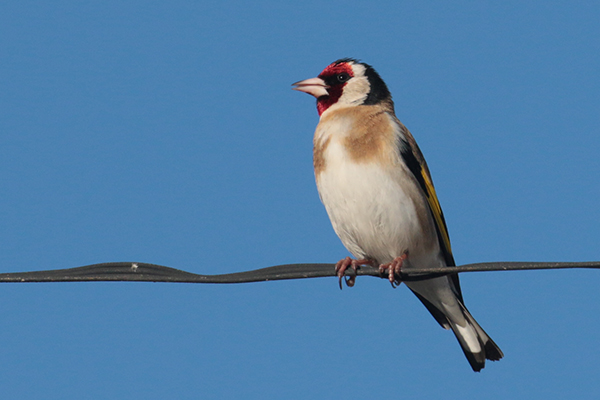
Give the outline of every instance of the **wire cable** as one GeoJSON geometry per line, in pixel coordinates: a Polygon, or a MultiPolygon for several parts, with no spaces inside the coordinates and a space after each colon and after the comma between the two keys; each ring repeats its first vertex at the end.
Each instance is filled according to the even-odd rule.
{"type": "MultiPolygon", "coordinates": [[[[138,262],[111,262],[66,269],[8,273],[0,273],[0,282],[58,282],[111,281],[200,283],[224,284],[325,277],[336,277],[335,264],[285,264],[260,269],[234,273],[215,275],[201,275],[160,265],[138,262]]],[[[470,264],[453,267],[429,268],[416,270],[404,269],[399,277],[400,281],[423,280],[455,273],[495,271],[533,270],[548,269],[568,269],[577,268],[600,269],[600,262],[491,262],[470,264]]],[[[372,276],[387,279],[387,276],[381,276],[377,268],[366,266],[361,266],[356,273],[351,269],[346,270],[346,276],[372,276]]]]}

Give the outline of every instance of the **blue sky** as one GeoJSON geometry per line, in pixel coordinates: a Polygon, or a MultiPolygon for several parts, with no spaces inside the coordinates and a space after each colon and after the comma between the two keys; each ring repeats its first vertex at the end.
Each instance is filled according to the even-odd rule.
{"type": "MultiPolygon", "coordinates": [[[[413,133],[427,159],[447,221],[457,264],[490,261],[599,261],[600,130],[600,5],[595,2],[396,2],[256,2],[132,1],[70,2],[6,1],[0,7],[0,272],[63,268],[110,261],[152,262],[199,273],[225,273],[298,262],[334,262],[348,254],[332,230],[314,185],[311,159],[312,135],[318,119],[313,98],[291,90],[290,83],[317,75],[328,63],[343,57],[357,57],[377,68],[393,93],[398,116],[413,133]]],[[[335,278],[218,286],[140,283],[0,284],[0,385],[4,397],[25,399],[304,398],[566,398],[596,399],[600,394],[600,272],[575,270],[462,274],[466,306],[505,352],[505,359],[473,374],[452,334],[441,329],[405,286],[394,290],[383,280],[361,277],[354,288],[339,291],[335,278]]]]}

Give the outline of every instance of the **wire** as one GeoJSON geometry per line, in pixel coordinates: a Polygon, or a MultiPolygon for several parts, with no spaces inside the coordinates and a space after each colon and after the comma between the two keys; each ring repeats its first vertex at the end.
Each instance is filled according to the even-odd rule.
{"type": "MultiPolygon", "coordinates": [[[[94,281],[126,281],[151,282],[208,283],[218,284],[231,283],[239,283],[336,276],[335,269],[335,264],[287,264],[243,272],[217,275],[202,275],[155,264],[136,262],[115,262],[97,264],[67,269],[9,273],[0,273],[0,282],[71,282],[94,281]]],[[[600,262],[491,262],[485,263],[468,264],[454,267],[432,268],[414,270],[406,269],[401,272],[400,280],[405,281],[430,279],[435,277],[457,273],[472,272],[522,270],[557,269],[585,268],[594,269],[600,269],[600,262]]],[[[382,277],[377,269],[369,266],[361,266],[355,275],[362,276],[372,276],[387,279],[387,276],[382,277]]],[[[355,276],[354,270],[350,269],[346,271],[346,276],[355,276]]]]}

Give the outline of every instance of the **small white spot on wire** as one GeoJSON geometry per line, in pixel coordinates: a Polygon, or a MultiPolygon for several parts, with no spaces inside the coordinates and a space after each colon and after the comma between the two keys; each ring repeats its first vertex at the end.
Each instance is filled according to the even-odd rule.
{"type": "Polygon", "coordinates": [[[138,264],[136,263],[132,263],[131,268],[134,272],[136,272],[138,268],[138,264]]]}

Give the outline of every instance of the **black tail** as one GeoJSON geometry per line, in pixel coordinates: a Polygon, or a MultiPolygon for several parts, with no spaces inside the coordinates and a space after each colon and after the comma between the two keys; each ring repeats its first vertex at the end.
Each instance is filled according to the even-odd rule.
{"type": "Polygon", "coordinates": [[[473,370],[478,372],[485,367],[485,360],[498,361],[504,356],[501,350],[498,346],[480,326],[461,302],[460,302],[467,325],[466,327],[462,327],[450,321],[449,324],[473,370]],[[478,346],[473,342],[478,341],[478,346]]]}
{"type": "Polygon", "coordinates": [[[411,289],[430,312],[439,324],[445,329],[452,329],[466,357],[474,371],[478,372],[485,367],[485,360],[497,361],[504,357],[501,350],[475,320],[457,296],[457,302],[467,325],[461,326],[450,320],[447,315],[418,293],[411,289]]]}

